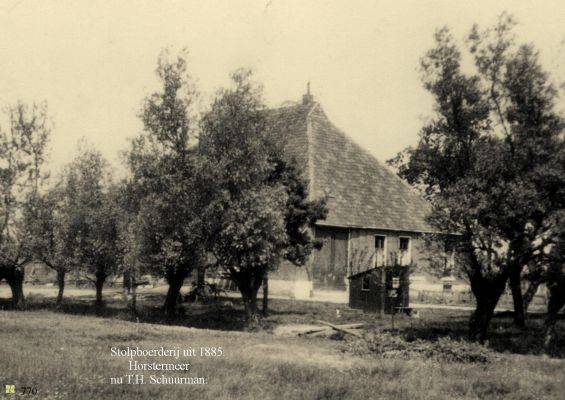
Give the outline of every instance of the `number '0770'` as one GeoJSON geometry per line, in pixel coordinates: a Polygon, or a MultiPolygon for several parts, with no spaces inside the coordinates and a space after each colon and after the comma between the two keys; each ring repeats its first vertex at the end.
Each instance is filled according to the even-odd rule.
{"type": "Polygon", "coordinates": [[[33,386],[25,386],[21,387],[22,392],[20,393],[23,395],[28,395],[30,394],[35,395],[39,392],[38,391],[37,387],[33,386]]]}

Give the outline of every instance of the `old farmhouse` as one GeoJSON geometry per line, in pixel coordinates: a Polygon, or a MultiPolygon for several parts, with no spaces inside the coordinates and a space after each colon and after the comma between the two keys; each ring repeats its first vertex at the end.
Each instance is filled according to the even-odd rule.
{"type": "Polygon", "coordinates": [[[313,199],[326,196],[329,213],[326,219],[312,227],[314,236],[323,242],[322,249],[313,253],[305,269],[283,264],[270,278],[271,291],[288,291],[297,298],[306,297],[319,290],[335,290],[346,291],[350,288],[347,277],[378,266],[391,265],[417,265],[424,262],[421,247],[421,235],[432,230],[424,219],[430,207],[416,192],[384,165],[331,123],[318,102],[309,94],[303,95],[303,103],[269,110],[269,128],[284,138],[288,156],[296,159],[309,183],[309,194],[313,199]]]}

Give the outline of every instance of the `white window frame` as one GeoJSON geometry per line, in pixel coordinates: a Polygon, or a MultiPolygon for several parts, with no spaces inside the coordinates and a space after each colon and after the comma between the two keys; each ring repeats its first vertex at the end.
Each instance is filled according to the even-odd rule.
{"type": "Polygon", "coordinates": [[[444,249],[444,253],[446,261],[446,268],[450,270],[454,269],[455,267],[455,253],[456,249],[455,244],[449,251],[447,247],[447,241],[444,249]]]}
{"type": "Polygon", "coordinates": [[[400,255],[402,250],[400,248],[401,239],[408,239],[407,259],[409,259],[404,263],[400,262],[404,260],[400,259],[399,260],[399,264],[402,266],[407,266],[411,264],[412,262],[412,237],[410,236],[399,236],[398,248],[399,254],[400,255]]]}
{"type": "Polygon", "coordinates": [[[375,234],[374,237],[376,243],[376,237],[384,238],[383,254],[384,258],[384,264],[382,265],[378,265],[378,262],[376,254],[376,246],[375,249],[375,254],[374,267],[386,266],[387,262],[387,252],[388,240],[387,235],[381,234],[375,234]]]}

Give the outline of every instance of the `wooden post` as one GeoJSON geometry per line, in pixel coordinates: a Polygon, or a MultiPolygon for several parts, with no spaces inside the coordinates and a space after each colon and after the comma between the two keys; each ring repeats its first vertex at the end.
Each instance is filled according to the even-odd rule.
{"type": "Polygon", "coordinates": [[[380,293],[381,299],[380,314],[381,318],[384,318],[385,313],[386,291],[386,267],[384,266],[379,269],[380,275],[381,295],[380,293]]]}
{"type": "Polygon", "coordinates": [[[137,291],[136,293],[137,284],[134,273],[131,273],[130,276],[131,297],[131,310],[133,315],[136,315],[137,310],[136,309],[136,299],[137,291]]]}
{"type": "Polygon", "coordinates": [[[268,272],[265,272],[263,279],[262,286],[263,284],[263,292],[262,307],[262,311],[264,315],[267,315],[268,311],[268,307],[269,299],[268,300],[269,292],[269,288],[268,283],[269,281],[268,272]]]}

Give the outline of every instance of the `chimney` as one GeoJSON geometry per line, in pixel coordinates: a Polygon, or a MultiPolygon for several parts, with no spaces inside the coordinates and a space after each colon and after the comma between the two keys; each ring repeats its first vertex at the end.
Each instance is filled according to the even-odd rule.
{"type": "Polygon", "coordinates": [[[307,93],[303,95],[303,105],[308,105],[313,104],[314,100],[313,96],[310,93],[310,83],[308,80],[307,85],[307,93]]]}

